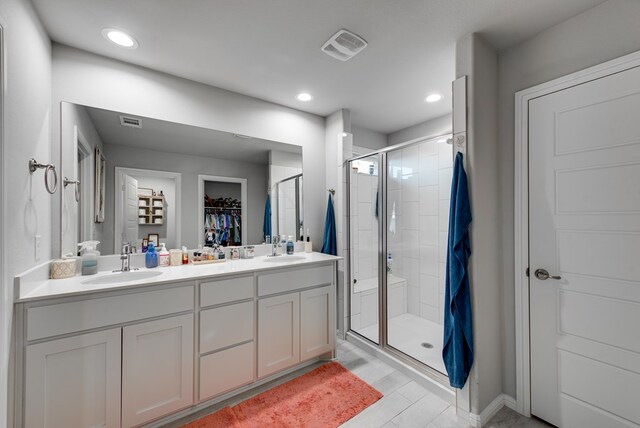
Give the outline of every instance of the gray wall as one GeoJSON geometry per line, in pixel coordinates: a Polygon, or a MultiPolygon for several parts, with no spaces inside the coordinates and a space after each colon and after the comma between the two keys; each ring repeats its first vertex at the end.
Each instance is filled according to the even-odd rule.
{"type": "Polygon", "coordinates": [[[353,144],[357,146],[368,148],[373,150],[377,150],[386,147],[387,143],[387,135],[365,128],[355,125],[351,125],[351,132],[353,135],[353,144]]]}
{"type": "Polygon", "coordinates": [[[453,132],[452,131],[452,114],[448,114],[393,132],[387,136],[387,145],[390,146],[401,143],[424,137],[434,137],[453,132]]]}
{"type": "Polygon", "coordinates": [[[0,23],[3,27],[4,44],[3,61],[4,69],[0,71],[3,96],[3,104],[0,143],[3,147],[0,155],[2,192],[0,222],[0,240],[2,247],[0,310],[1,314],[0,349],[0,426],[5,425],[7,413],[7,385],[13,305],[13,276],[50,258],[51,238],[51,196],[45,191],[42,169],[30,175],[27,166],[28,160],[33,157],[41,163],[51,162],[50,139],[51,103],[51,44],[29,1],[20,0],[1,0],[0,5],[0,23]],[[41,236],[41,250],[39,262],[34,258],[34,238],[37,234],[41,236]]]}
{"type": "Polygon", "coordinates": [[[542,32],[521,44],[499,54],[499,149],[497,154],[499,161],[499,188],[500,210],[498,218],[502,232],[502,246],[501,281],[503,285],[504,318],[503,325],[505,329],[503,344],[503,391],[514,398],[516,392],[515,375],[515,365],[514,248],[513,231],[514,203],[514,96],[516,92],[615,58],[640,50],[640,0],[611,0],[542,32]]]}
{"type": "Polygon", "coordinates": [[[499,205],[498,196],[497,116],[498,60],[497,52],[477,35],[472,33],[456,43],[456,77],[468,76],[467,84],[468,138],[465,167],[468,178],[473,221],[470,227],[472,254],[469,262],[474,338],[474,365],[468,384],[470,388],[470,411],[479,415],[502,391],[502,364],[501,303],[502,291],[495,273],[499,271],[500,261],[500,232],[498,220],[499,205]]]}
{"type": "MultiPolygon", "coordinates": [[[[107,160],[106,185],[106,205],[114,207],[114,171],[115,166],[174,172],[181,173],[182,195],[181,220],[181,245],[185,245],[189,248],[197,248],[199,226],[198,221],[198,175],[203,174],[247,179],[247,209],[248,217],[245,222],[248,243],[258,243],[262,241],[262,220],[266,198],[267,174],[267,166],[250,163],[237,162],[225,160],[132,148],[120,145],[105,144],[105,156],[107,160]]],[[[103,238],[105,242],[102,248],[106,251],[113,246],[113,223],[105,223],[103,238]]]]}
{"type": "MultiPolygon", "coordinates": [[[[106,58],[62,45],[53,44],[53,78],[52,153],[59,153],[59,101],[65,101],[152,118],[246,135],[301,146],[303,150],[305,220],[313,236],[322,237],[325,203],[325,123],[324,118],[221,89],[106,58]]],[[[322,243],[315,239],[313,248],[318,251],[322,243]]],[[[232,175],[230,172],[217,175],[232,175]]]]}
{"type": "MultiPolygon", "coordinates": [[[[93,178],[95,173],[95,148],[103,149],[103,143],[87,111],[83,106],[63,102],[61,106],[63,120],[61,132],[61,138],[67,148],[62,154],[61,171],[60,177],[74,177],[74,165],[77,155],[72,149],[74,142],[74,127],[77,126],[78,132],[83,135],[91,150],[89,157],[89,176],[93,178]]],[[[77,244],[79,242],[77,230],[78,221],[77,210],[66,207],[77,207],[75,200],[75,189],[72,185],[65,188],[61,186],[60,191],[64,193],[63,212],[62,222],[53,222],[51,231],[52,249],[57,249],[61,248],[62,254],[76,253],[78,249],[77,244]]],[[[92,240],[103,241],[102,233],[103,224],[91,220],[92,240]]],[[[93,220],[94,214],[93,198],[94,186],[93,182],[80,184],[90,187],[91,200],[86,202],[90,208],[88,214],[93,220]]]]}

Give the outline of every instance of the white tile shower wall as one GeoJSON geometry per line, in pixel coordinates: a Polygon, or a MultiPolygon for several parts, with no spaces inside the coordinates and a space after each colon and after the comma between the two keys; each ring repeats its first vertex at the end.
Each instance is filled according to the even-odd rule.
{"type": "MultiPolygon", "coordinates": [[[[375,216],[375,209],[376,193],[378,189],[378,175],[372,175],[351,173],[351,216],[349,220],[351,225],[351,235],[353,256],[352,261],[352,267],[353,279],[360,281],[377,278],[378,230],[378,222],[375,216]]],[[[364,304],[377,308],[377,291],[375,295],[367,294],[368,301],[362,301],[364,295],[360,293],[351,293],[351,301],[352,329],[356,330],[373,324],[377,322],[377,318],[372,315],[375,311],[366,311],[370,316],[360,316],[365,314],[361,309],[364,304]]]]}
{"type": "Polygon", "coordinates": [[[388,159],[389,168],[388,187],[388,213],[390,222],[395,202],[396,234],[388,233],[389,250],[393,255],[393,265],[394,275],[407,279],[408,312],[434,322],[442,323],[443,309],[448,214],[452,171],[451,145],[431,141],[412,146],[389,154],[388,159]]]}

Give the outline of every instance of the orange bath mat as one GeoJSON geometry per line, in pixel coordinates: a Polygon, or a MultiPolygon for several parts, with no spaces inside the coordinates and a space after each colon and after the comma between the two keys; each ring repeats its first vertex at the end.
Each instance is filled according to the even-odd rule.
{"type": "Polygon", "coordinates": [[[242,402],[232,408],[226,407],[213,414],[209,415],[183,426],[183,428],[202,428],[225,427],[244,428],[267,427],[290,428],[322,428],[337,427],[351,418],[381,398],[382,394],[353,374],[337,362],[331,362],[299,377],[242,402]]]}

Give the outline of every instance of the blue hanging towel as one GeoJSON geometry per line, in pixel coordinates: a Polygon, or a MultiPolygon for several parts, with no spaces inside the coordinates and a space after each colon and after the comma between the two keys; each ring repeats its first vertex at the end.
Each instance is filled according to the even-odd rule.
{"type": "Polygon", "coordinates": [[[265,206],[263,222],[263,238],[267,236],[271,236],[272,231],[271,218],[271,211],[270,194],[267,194],[267,196],[265,206]]]}
{"type": "Polygon", "coordinates": [[[324,228],[323,241],[323,245],[321,251],[323,253],[333,255],[337,255],[337,246],[336,231],[334,210],[331,195],[329,195],[327,206],[326,216],[324,228]]]}
{"type": "Polygon", "coordinates": [[[446,270],[444,330],[444,344],[442,354],[451,387],[462,389],[472,367],[474,356],[473,347],[471,307],[468,268],[468,262],[471,252],[468,228],[472,220],[468,191],[467,177],[464,170],[462,161],[463,157],[462,153],[457,153],[454,164],[450,206],[446,270]]]}

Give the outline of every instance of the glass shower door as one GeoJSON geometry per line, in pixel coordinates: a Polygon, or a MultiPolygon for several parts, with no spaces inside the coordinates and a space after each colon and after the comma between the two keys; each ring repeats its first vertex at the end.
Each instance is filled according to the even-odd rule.
{"type": "Polygon", "coordinates": [[[445,374],[442,358],[443,327],[442,318],[449,198],[452,169],[452,146],[447,143],[447,137],[425,141],[388,151],[386,157],[387,172],[386,183],[386,222],[387,279],[386,307],[387,345],[445,374]]]}
{"type": "Polygon", "coordinates": [[[380,300],[379,291],[379,200],[379,155],[375,155],[354,160],[349,162],[350,215],[349,219],[351,276],[350,285],[350,329],[376,343],[380,343],[379,330],[379,304],[380,300]]]}

